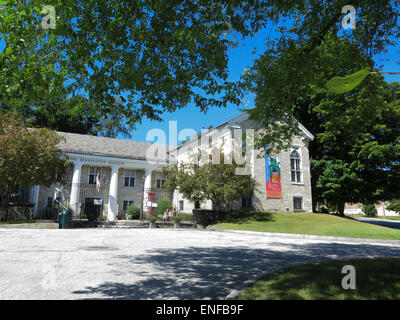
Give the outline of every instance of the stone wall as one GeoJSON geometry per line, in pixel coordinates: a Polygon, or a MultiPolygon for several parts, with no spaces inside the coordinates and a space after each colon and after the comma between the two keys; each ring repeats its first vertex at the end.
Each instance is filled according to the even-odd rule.
{"type": "Polygon", "coordinates": [[[33,217],[33,205],[25,206],[16,206],[12,205],[7,208],[0,208],[0,221],[22,221],[31,220],[33,217]]]}

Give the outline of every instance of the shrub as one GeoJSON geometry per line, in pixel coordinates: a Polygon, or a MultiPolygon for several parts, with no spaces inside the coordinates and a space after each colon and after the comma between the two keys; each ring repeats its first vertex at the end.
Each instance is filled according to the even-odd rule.
{"type": "Polygon", "coordinates": [[[174,220],[174,223],[179,224],[181,223],[182,219],[178,217],[177,216],[174,220]]]}
{"type": "Polygon", "coordinates": [[[82,213],[80,213],[77,218],[81,220],[83,219],[87,219],[87,218],[86,214],[82,213]]]}
{"type": "Polygon", "coordinates": [[[369,217],[373,217],[377,216],[377,211],[374,204],[364,204],[362,208],[362,212],[367,216],[369,217]]]}
{"type": "Polygon", "coordinates": [[[139,206],[137,205],[131,205],[126,209],[126,213],[129,219],[133,220],[134,219],[140,219],[140,212],[141,210],[139,206]]]}
{"type": "Polygon", "coordinates": [[[173,207],[172,202],[172,201],[167,198],[164,198],[159,201],[158,202],[156,209],[156,215],[163,215],[166,209],[172,210],[173,207]]]}
{"type": "Polygon", "coordinates": [[[183,221],[193,221],[193,214],[191,213],[181,212],[178,214],[179,218],[183,219],[181,220],[183,221]]]}
{"type": "Polygon", "coordinates": [[[149,222],[154,223],[157,221],[157,217],[156,216],[152,216],[149,218],[149,222]]]}
{"type": "Polygon", "coordinates": [[[392,200],[391,202],[390,200],[390,204],[385,208],[388,210],[393,211],[399,214],[400,214],[400,200],[392,200]]]}

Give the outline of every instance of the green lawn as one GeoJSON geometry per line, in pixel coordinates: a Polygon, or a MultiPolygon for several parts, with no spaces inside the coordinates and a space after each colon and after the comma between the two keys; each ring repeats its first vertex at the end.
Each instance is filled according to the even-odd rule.
{"type": "Polygon", "coordinates": [[[285,300],[289,299],[322,300],[340,300],[347,299],[374,300],[400,299],[400,259],[359,259],[355,260],[339,260],[309,264],[279,270],[263,277],[241,291],[237,299],[242,300],[285,300]],[[341,284],[342,280],[346,275],[341,273],[342,267],[346,265],[351,265],[355,267],[356,275],[356,289],[343,289],[341,284]]]}
{"type": "Polygon", "coordinates": [[[253,231],[280,233],[303,234],[331,236],[360,238],[389,239],[400,240],[400,230],[393,229],[360,222],[350,218],[340,217],[334,215],[313,213],[278,213],[258,212],[253,211],[249,212],[236,212],[232,213],[222,222],[213,225],[220,229],[244,230],[253,231]]]}

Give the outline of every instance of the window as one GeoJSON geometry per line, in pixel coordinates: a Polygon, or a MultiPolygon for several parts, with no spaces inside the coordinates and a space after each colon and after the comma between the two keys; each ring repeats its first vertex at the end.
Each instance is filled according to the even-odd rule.
{"type": "Polygon", "coordinates": [[[252,197],[242,197],[242,207],[244,208],[248,208],[252,207],[252,197]]]}
{"type": "Polygon", "coordinates": [[[136,177],[136,171],[132,170],[124,170],[124,186],[127,187],[135,187],[136,177]]]}
{"type": "Polygon", "coordinates": [[[294,210],[302,210],[303,206],[302,208],[302,199],[303,201],[302,197],[293,197],[293,206],[294,210]]]}
{"type": "Polygon", "coordinates": [[[89,170],[89,178],[88,183],[91,184],[96,184],[96,179],[98,173],[100,177],[100,182],[101,180],[101,175],[102,177],[101,168],[97,167],[90,167],[89,170]]]}
{"type": "Polygon", "coordinates": [[[247,147],[246,141],[247,140],[243,139],[241,147],[241,153],[243,158],[245,158],[246,157],[247,147]]]}
{"type": "Polygon", "coordinates": [[[301,162],[300,155],[297,150],[293,150],[290,155],[290,163],[291,177],[291,181],[294,182],[301,182],[301,162]]]}
{"type": "Polygon", "coordinates": [[[124,211],[130,206],[134,205],[135,201],[131,200],[124,200],[123,203],[123,208],[122,208],[124,211]]]}
{"type": "Polygon", "coordinates": [[[184,209],[184,202],[185,201],[181,200],[179,202],[179,211],[183,211],[184,209]]]}
{"type": "Polygon", "coordinates": [[[161,173],[158,173],[157,171],[156,176],[156,188],[160,189],[165,187],[164,186],[166,180],[165,176],[161,173]]]}

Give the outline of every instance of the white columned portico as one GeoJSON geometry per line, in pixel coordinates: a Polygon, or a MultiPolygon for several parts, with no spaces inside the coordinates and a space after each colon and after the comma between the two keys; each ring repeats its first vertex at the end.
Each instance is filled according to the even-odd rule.
{"type": "Polygon", "coordinates": [[[117,166],[111,166],[111,172],[110,187],[109,194],[108,215],[108,221],[115,221],[117,214],[117,206],[118,186],[118,173],[119,167],[117,166]]]}
{"type": "Polygon", "coordinates": [[[146,170],[145,168],[144,181],[143,200],[143,214],[146,213],[148,213],[152,208],[148,206],[147,205],[147,204],[149,200],[149,193],[151,190],[151,182],[152,170],[148,168],[146,170]]]}
{"type": "Polygon", "coordinates": [[[39,195],[40,187],[39,185],[35,185],[30,188],[29,198],[29,202],[34,204],[34,209],[33,213],[34,217],[37,217],[38,205],[39,195]]]}
{"type": "Polygon", "coordinates": [[[80,184],[81,176],[82,163],[76,162],[74,162],[74,168],[72,180],[71,190],[70,201],[70,205],[73,210],[73,216],[77,218],[79,207],[79,189],[80,184]]]}

